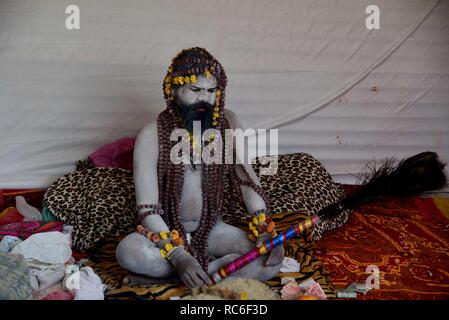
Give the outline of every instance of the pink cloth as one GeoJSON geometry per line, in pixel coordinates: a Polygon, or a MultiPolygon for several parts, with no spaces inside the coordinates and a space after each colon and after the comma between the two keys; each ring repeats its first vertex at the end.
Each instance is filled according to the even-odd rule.
{"type": "Polygon", "coordinates": [[[24,218],[20,213],[15,207],[10,207],[1,212],[0,215],[0,225],[5,225],[7,224],[19,222],[23,220],[24,218]]]}
{"type": "Polygon", "coordinates": [[[126,137],[118,140],[114,142],[101,147],[98,149],[88,157],[94,164],[97,167],[104,167],[121,168],[133,171],[133,155],[135,138],[130,138],[126,137]]]}
{"type": "Polygon", "coordinates": [[[44,232],[56,231],[63,232],[64,222],[59,222],[51,221],[53,222],[31,221],[21,221],[23,222],[13,223],[9,224],[0,226],[0,238],[6,235],[15,236],[20,238],[24,240],[31,236],[33,234],[44,232]]]}
{"type": "Polygon", "coordinates": [[[71,292],[67,291],[56,291],[58,292],[53,292],[49,294],[40,300],[73,300],[74,298],[73,294],[71,292]]]}

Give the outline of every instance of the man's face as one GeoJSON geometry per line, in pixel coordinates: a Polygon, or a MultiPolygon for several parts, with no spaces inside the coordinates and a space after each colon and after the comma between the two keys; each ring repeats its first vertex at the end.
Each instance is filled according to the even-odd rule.
{"type": "Polygon", "coordinates": [[[217,87],[217,81],[215,77],[211,76],[207,77],[198,75],[196,83],[192,84],[186,84],[175,89],[175,96],[178,112],[182,116],[185,128],[190,132],[193,132],[193,121],[201,121],[201,131],[203,132],[208,129],[211,128],[213,123],[212,118],[216,95],[217,87]]]}
{"type": "Polygon", "coordinates": [[[186,84],[180,87],[175,90],[175,96],[177,104],[182,107],[188,107],[199,103],[204,102],[214,105],[216,95],[217,85],[217,81],[215,77],[211,76],[207,77],[201,75],[197,77],[197,82],[194,84],[186,84]]]}

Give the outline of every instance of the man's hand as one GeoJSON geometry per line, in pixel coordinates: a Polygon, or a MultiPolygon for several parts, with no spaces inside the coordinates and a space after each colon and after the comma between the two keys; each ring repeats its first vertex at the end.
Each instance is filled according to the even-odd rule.
{"type": "Polygon", "coordinates": [[[169,260],[173,265],[175,267],[182,282],[186,284],[189,288],[193,288],[198,287],[205,285],[212,285],[208,275],[204,271],[198,261],[192,256],[183,248],[177,248],[171,255],[169,260]]]}
{"type": "MultiPolygon", "coordinates": [[[[267,266],[273,266],[282,263],[283,260],[285,255],[285,251],[283,245],[279,245],[270,251],[269,256],[265,264],[267,266]]],[[[261,246],[263,242],[272,238],[271,234],[265,233],[261,233],[263,234],[260,234],[257,240],[256,246],[259,247],[261,246]]]]}

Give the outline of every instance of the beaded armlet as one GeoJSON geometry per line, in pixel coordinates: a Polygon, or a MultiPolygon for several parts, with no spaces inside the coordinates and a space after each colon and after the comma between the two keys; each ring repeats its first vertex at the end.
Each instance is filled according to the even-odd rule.
{"type": "Polygon", "coordinates": [[[261,233],[267,233],[274,237],[277,235],[275,228],[275,223],[270,216],[266,214],[266,209],[261,209],[252,214],[253,218],[249,224],[250,233],[249,231],[248,237],[251,241],[255,242],[261,233]]]}
{"type": "Polygon", "coordinates": [[[161,256],[164,258],[168,257],[174,250],[178,247],[184,246],[184,241],[177,230],[174,229],[170,232],[166,232],[162,231],[158,233],[154,233],[150,231],[141,225],[138,225],[136,229],[138,232],[157,245],[161,241],[166,242],[162,249],[160,249],[161,256]]]}
{"type": "Polygon", "coordinates": [[[160,205],[158,204],[141,204],[143,205],[139,205],[136,207],[140,221],[143,221],[146,217],[150,215],[157,214],[162,215],[164,212],[160,205]],[[146,210],[140,213],[138,212],[143,209],[145,209],[146,210]]]}

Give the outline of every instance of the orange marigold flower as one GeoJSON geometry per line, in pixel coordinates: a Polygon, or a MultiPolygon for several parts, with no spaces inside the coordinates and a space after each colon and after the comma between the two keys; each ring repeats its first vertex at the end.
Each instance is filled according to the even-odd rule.
{"type": "Polygon", "coordinates": [[[267,231],[268,233],[272,233],[275,229],[275,224],[272,220],[268,225],[267,227],[267,231]]]}

